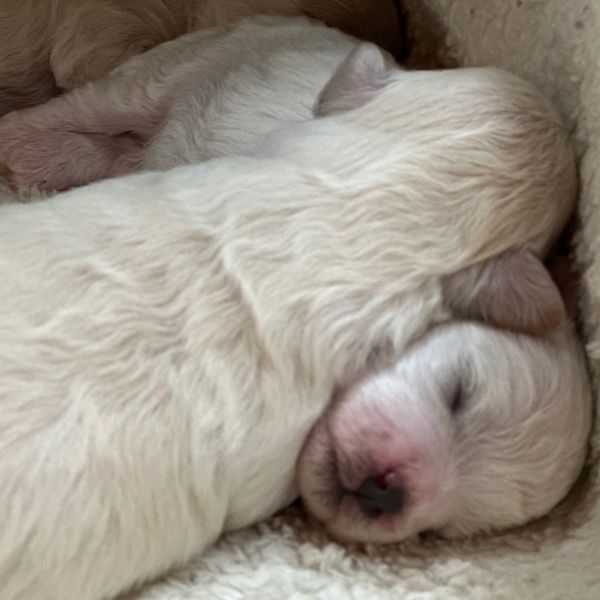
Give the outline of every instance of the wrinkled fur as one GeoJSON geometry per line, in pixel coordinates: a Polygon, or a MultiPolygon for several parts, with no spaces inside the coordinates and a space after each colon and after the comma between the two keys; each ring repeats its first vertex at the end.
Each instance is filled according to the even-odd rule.
{"type": "Polygon", "coordinates": [[[318,0],[145,0],[141,2],[122,0],[3,0],[0,6],[0,115],[12,110],[41,103],[61,90],[68,90],[85,82],[98,79],[129,58],[186,32],[230,24],[242,17],[257,14],[304,15],[313,17],[351,34],[379,44],[393,52],[400,52],[402,39],[400,18],[391,0],[337,0],[325,2],[318,0]]]}
{"type": "MultiPolygon", "coordinates": [[[[222,533],[261,519],[296,496],[295,463],[307,433],[328,405],[335,389],[346,387],[381,352],[396,358],[432,325],[452,319],[442,287],[451,274],[524,244],[542,254],[563,226],[574,200],[575,176],[571,147],[559,121],[534,92],[520,80],[495,70],[408,74],[389,68],[376,48],[366,45],[347,60],[321,98],[323,116],[272,134],[254,157],[221,158],[201,164],[103,181],[37,203],[2,205],[0,219],[0,429],[0,579],[5,600],[102,599],[186,561],[222,533]],[[362,88],[352,103],[347,80],[362,88]]],[[[559,430],[574,460],[566,467],[573,475],[586,447],[579,431],[559,430]]],[[[530,494],[559,494],[565,491],[533,487],[530,494]]]]}

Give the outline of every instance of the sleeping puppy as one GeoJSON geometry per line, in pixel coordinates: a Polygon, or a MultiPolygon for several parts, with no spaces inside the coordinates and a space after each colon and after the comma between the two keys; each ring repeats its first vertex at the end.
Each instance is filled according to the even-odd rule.
{"type": "Polygon", "coordinates": [[[340,0],[323,2],[319,0],[146,0],[142,3],[123,0],[3,0],[0,9],[0,116],[8,111],[41,103],[60,92],[100,78],[129,58],[187,32],[230,24],[242,17],[259,14],[310,16],[365,40],[372,41],[397,54],[402,50],[403,31],[401,17],[392,0],[340,0]]]}
{"type": "Polygon", "coordinates": [[[38,187],[44,190],[62,190],[98,179],[145,169],[163,169],[217,157],[251,153],[268,133],[291,122],[309,119],[317,97],[337,67],[360,42],[356,39],[305,18],[253,17],[228,28],[193,33],[163,44],[144,54],[131,59],[106,78],[73,91],[39,106],[8,114],[0,120],[0,170],[14,189],[38,187]]]}
{"type": "Polygon", "coordinates": [[[568,493],[576,468],[556,478],[558,465],[581,465],[581,447],[575,447],[562,436],[565,430],[585,441],[591,419],[584,361],[572,332],[563,329],[543,338],[518,335],[461,322],[438,327],[408,349],[394,364],[363,376],[339,395],[309,437],[299,460],[299,485],[306,506],[338,540],[379,542],[394,542],[426,530],[436,530],[444,536],[455,537],[514,526],[546,513],[559,497],[568,493]]]}
{"type": "Polygon", "coordinates": [[[585,455],[591,404],[582,357],[564,317],[560,295],[539,260],[564,225],[574,202],[576,180],[572,148],[558,119],[537,94],[519,79],[491,69],[409,74],[392,67],[376,47],[366,44],[351,52],[324,88],[311,119],[271,133],[252,157],[234,157],[98,182],[40,202],[0,206],[0,515],[0,575],[5,600],[104,599],[186,561],[225,532],[264,518],[302,493],[309,507],[337,534],[356,540],[390,541],[433,526],[454,534],[517,524],[540,515],[559,501],[576,478],[585,455]],[[299,459],[299,490],[295,464],[310,430],[318,422],[299,459]]]}

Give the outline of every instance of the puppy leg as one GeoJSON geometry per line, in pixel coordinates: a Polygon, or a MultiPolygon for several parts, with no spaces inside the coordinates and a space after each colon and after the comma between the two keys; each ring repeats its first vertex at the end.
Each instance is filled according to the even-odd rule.
{"type": "Polygon", "coordinates": [[[9,114],[0,119],[0,175],[12,189],[36,187],[45,191],[63,190],[102,178],[131,172],[138,168],[144,143],[156,132],[168,109],[167,91],[171,87],[164,74],[161,80],[142,66],[141,74],[137,79],[118,74],[53,99],[42,105],[9,114]]]}
{"type": "Polygon", "coordinates": [[[100,133],[81,132],[37,127],[28,122],[27,116],[28,110],[12,113],[0,121],[0,179],[15,191],[27,189],[32,187],[47,191],[56,190],[63,190],[103,178],[128,173],[134,170],[139,163],[138,157],[141,151],[142,143],[138,137],[132,134],[108,135],[100,133]]]}

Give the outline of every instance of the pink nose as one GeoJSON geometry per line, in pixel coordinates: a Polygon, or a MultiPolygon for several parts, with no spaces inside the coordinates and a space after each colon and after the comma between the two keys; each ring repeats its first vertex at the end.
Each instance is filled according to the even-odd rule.
{"type": "Polygon", "coordinates": [[[406,501],[406,494],[392,471],[388,471],[373,477],[367,478],[354,493],[356,499],[362,511],[369,517],[376,517],[386,514],[396,514],[402,510],[406,501]]]}

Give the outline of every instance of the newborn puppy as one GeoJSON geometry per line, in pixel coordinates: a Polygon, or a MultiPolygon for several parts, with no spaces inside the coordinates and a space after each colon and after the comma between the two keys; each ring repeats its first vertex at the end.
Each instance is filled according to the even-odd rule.
{"type": "Polygon", "coordinates": [[[394,542],[422,531],[434,529],[449,537],[513,526],[544,514],[569,490],[582,462],[581,448],[562,434],[567,430],[581,441],[587,439],[591,422],[590,401],[584,358],[569,324],[544,338],[518,335],[472,323],[459,322],[437,327],[416,343],[392,365],[367,374],[341,392],[310,435],[299,460],[299,487],[307,509],[326,524],[328,531],[340,540],[379,542],[394,542]]]}
{"type": "Polygon", "coordinates": [[[86,82],[98,79],[129,58],[187,32],[230,24],[242,17],[259,14],[310,16],[365,40],[372,41],[394,53],[401,53],[403,41],[401,18],[392,0],[337,0],[333,2],[317,0],[146,0],[140,3],[121,0],[4,0],[0,8],[0,116],[8,111],[41,103],[62,90],[69,90],[86,82]]]}
{"type": "Polygon", "coordinates": [[[385,522],[397,538],[432,526],[462,533],[520,523],[558,502],[577,475],[585,453],[591,403],[581,359],[563,316],[561,298],[537,256],[543,254],[563,227],[573,205],[576,181],[572,149],[559,120],[536,93],[518,79],[494,70],[406,74],[389,65],[379,50],[367,44],[352,52],[322,91],[313,119],[273,132],[253,157],[235,157],[103,181],[39,202],[0,206],[0,515],[0,575],[5,600],[105,599],[188,560],[221,534],[267,516],[297,496],[296,461],[309,431],[330,404],[335,390],[342,390],[307,445],[300,463],[300,487],[311,508],[337,532],[344,518],[350,539],[390,541],[385,522]],[[393,489],[382,502],[375,497],[377,486],[393,489]],[[336,456],[314,472],[321,453],[336,456]],[[338,522],[331,504],[342,497],[338,522]],[[533,340],[521,332],[548,335],[533,340]],[[436,446],[449,456],[434,457],[436,446]]]}
{"type": "Polygon", "coordinates": [[[0,119],[0,167],[14,189],[35,186],[45,190],[62,190],[98,179],[144,169],[164,169],[216,157],[252,153],[267,133],[289,123],[310,119],[318,95],[339,65],[360,42],[354,38],[305,18],[253,17],[228,28],[197,32],[166,43],[127,62],[106,78],[73,91],[37,107],[12,113],[0,119]]]}

